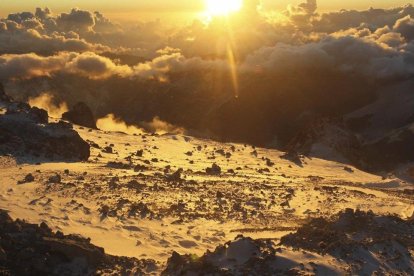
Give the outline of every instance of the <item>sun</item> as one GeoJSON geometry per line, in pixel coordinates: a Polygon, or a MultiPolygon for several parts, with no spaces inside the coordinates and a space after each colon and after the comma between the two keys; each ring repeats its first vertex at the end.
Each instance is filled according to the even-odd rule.
{"type": "Polygon", "coordinates": [[[207,14],[211,16],[220,16],[227,15],[231,13],[239,11],[242,7],[243,3],[243,0],[205,0],[206,10],[207,14]]]}

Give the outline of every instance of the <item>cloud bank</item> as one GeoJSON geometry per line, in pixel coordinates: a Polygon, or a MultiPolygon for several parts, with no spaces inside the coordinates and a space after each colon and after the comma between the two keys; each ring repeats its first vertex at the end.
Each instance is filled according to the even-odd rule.
{"type": "MultiPolygon", "coordinates": [[[[89,103],[98,118],[111,114],[131,125],[157,118],[161,121],[210,134],[218,138],[266,144],[273,143],[284,145],[304,125],[316,116],[344,116],[376,101],[383,91],[394,89],[395,95],[408,94],[411,89],[410,82],[414,75],[414,7],[410,5],[389,9],[371,9],[363,11],[345,10],[327,13],[318,13],[316,0],[308,0],[296,6],[289,6],[282,12],[264,10],[258,1],[248,1],[241,12],[226,19],[218,17],[207,23],[197,20],[185,26],[167,26],[162,21],[144,22],[122,26],[110,20],[100,13],[74,9],[66,13],[54,14],[47,9],[12,14],[0,20],[0,79],[13,96],[27,100],[33,91],[47,90],[70,105],[80,100],[89,103]]],[[[398,117],[407,120],[414,115],[408,113],[398,117]]]]}

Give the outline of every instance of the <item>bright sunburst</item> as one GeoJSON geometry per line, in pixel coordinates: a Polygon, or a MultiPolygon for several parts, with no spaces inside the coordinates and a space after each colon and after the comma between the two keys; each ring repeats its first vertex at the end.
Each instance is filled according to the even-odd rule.
{"type": "Polygon", "coordinates": [[[214,16],[226,15],[230,13],[239,11],[242,7],[243,0],[205,0],[206,6],[206,11],[209,15],[214,16]]]}

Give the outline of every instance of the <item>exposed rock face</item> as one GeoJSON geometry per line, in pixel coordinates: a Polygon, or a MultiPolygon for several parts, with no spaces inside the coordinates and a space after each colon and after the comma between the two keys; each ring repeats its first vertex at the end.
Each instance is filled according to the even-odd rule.
{"type": "Polygon", "coordinates": [[[346,125],[342,120],[333,118],[320,118],[315,120],[295,136],[286,148],[289,153],[295,152],[300,154],[348,163],[365,170],[378,172],[379,171],[391,171],[401,164],[405,164],[409,162],[414,162],[414,122],[384,135],[373,141],[365,141],[346,125]]]}
{"type": "Polygon", "coordinates": [[[370,164],[373,170],[383,170],[388,171],[393,169],[400,164],[406,164],[404,163],[414,162],[414,127],[407,126],[409,127],[404,127],[393,132],[379,140],[369,144],[365,145],[365,153],[368,160],[372,160],[370,164]]]}
{"type": "Polygon", "coordinates": [[[287,275],[282,273],[273,264],[276,260],[275,249],[272,248],[270,241],[263,240],[254,240],[250,238],[246,238],[239,236],[233,241],[219,246],[212,252],[208,252],[199,258],[192,255],[181,255],[175,252],[171,256],[168,261],[167,266],[162,275],[251,275],[287,275]]]}
{"type": "Polygon", "coordinates": [[[371,212],[355,211],[351,209],[347,209],[333,219],[316,218],[299,228],[297,232],[287,235],[280,240],[282,244],[302,250],[307,250],[323,254],[329,254],[351,265],[351,273],[356,275],[368,271],[374,267],[379,274],[391,274],[395,273],[403,275],[412,275],[414,272],[414,259],[410,252],[414,247],[414,221],[410,220],[406,221],[394,216],[377,216],[371,212]]]}
{"type": "Polygon", "coordinates": [[[352,162],[353,164],[360,165],[361,161],[361,150],[362,146],[357,136],[345,126],[344,122],[336,118],[319,118],[314,120],[294,137],[290,142],[286,148],[288,152],[296,152],[300,154],[308,155],[332,160],[348,162],[352,162]]]}
{"type": "Polygon", "coordinates": [[[46,110],[35,107],[31,107],[29,110],[29,115],[37,122],[43,124],[47,124],[48,122],[48,114],[46,110]]]}
{"type": "Polygon", "coordinates": [[[54,232],[44,223],[39,225],[27,223],[19,220],[13,221],[5,211],[0,210],[0,274],[5,275],[90,275],[106,273],[113,275],[142,275],[146,269],[155,267],[154,261],[148,260],[140,260],[132,258],[110,256],[105,254],[104,249],[91,244],[90,240],[76,235],[65,235],[60,232],[54,232]]]}
{"type": "Polygon", "coordinates": [[[91,110],[85,103],[81,102],[80,102],[73,106],[73,108],[69,111],[67,112],[62,115],[62,119],[63,119],[78,125],[90,128],[97,129],[96,122],[93,114],[91,110]]]}
{"type": "Polygon", "coordinates": [[[329,219],[321,218],[315,218],[301,227],[296,232],[283,237],[278,245],[272,240],[260,239],[256,240],[239,236],[234,240],[218,247],[212,252],[208,251],[203,256],[199,257],[192,255],[181,255],[175,252],[169,259],[163,275],[326,275],[348,275],[375,274],[374,270],[378,275],[414,275],[414,259],[410,252],[414,249],[414,221],[406,221],[394,216],[378,216],[372,213],[348,209],[329,219]],[[327,263],[336,263],[336,270],[331,272],[323,273],[327,263]],[[317,258],[325,260],[323,264],[317,264],[317,258]]]}
{"type": "Polygon", "coordinates": [[[11,154],[15,156],[23,156],[26,154],[30,154],[36,157],[44,157],[55,160],[67,159],[74,160],[87,160],[90,155],[90,147],[88,143],[83,140],[70,124],[62,122],[56,123],[47,123],[48,116],[46,111],[36,108],[31,108],[25,104],[13,103],[9,107],[5,115],[0,116],[0,154],[11,154]]]}

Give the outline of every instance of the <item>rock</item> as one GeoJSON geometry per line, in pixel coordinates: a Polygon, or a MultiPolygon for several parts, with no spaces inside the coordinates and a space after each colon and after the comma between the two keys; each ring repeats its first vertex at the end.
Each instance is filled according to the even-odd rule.
{"type": "Polygon", "coordinates": [[[269,159],[267,157],[266,161],[266,165],[269,167],[271,167],[275,165],[274,162],[273,162],[269,159]]]}
{"type": "Polygon", "coordinates": [[[35,107],[31,107],[29,111],[29,115],[38,123],[43,124],[47,124],[48,122],[48,117],[49,119],[48,113],[46,110],[35,107]]]}
{"type": "Polygon", "coordinates": [[[191,255],[181,255],[177,252],[173,252],[171,257],[168,259],[166,268],[162,275],[288,275],[280,272],[279,267],[275,266],[276,258],[275,251],[270,245],[268,241],[254,240],[250,238],[245,238],[239,235],[234,241],[218,246],[213,252],[209,251],[199,258],[191,255]]]}
{"type": "Polygon", "coordinates": [[[112,154],[113,152],[113,148],[109,146],[107,146],[102,150],[105,154],[106,153],[112,154]]]}
{"type": "Polygon", "coordinates": [[[19,181],[19,184],[30,183],[34,181],[35,180],[34,176],[30,173],[29,174],[28,173],[22,181],[19,181]]]}
{"type": "Polygon", "coordinates": [[[344,170],[350,173],[353,173],[354,171],[352,168],[348,167],[344,167],[344,170]]]}
{"type": "Polygon", "coordinates": [[[78,235],[65,235],[58,230],[55,234],[44,222],[39,226],[35,224],[30,224],[19,220],[13,221],[4,210],[0,210],[0,275],[83,275],[96,274],[101,275],[100,271],[106,271],[102,274],[119,275],[131,275],[126,271],[134,271],[133,275],[144,275],[143,271],[150,267],[154,270],[155,262],[151,260],[140,260],[133,258],[109,256],[105,254],[103,248],[95,246],[90,243],[90,239],[82,237],[78,235]]]}
{"type": "Polygon", "coordinates": [[[207,174],[210,175],[220,175],[221,173],[221,168],[215,163],[214,163],[211,168],[207,168],[206,171],[207,174]]]}
{"type": "Polygon", "coordinates": [[[58,174],[55,175],[50,177],[49,176],[48,183],[57,184],[61,183],[61,176],[58,174]]]}
{"type": "Polygon", "coordinates": [[[184,170],[181,168],[179,169],[175,172],[172,174],[167,176],[167,181],[175,181],[177,182],[182,180],[181,175],[182,174],[184,170]]]}
{"type": "Polygon", "coordinates": [[[146,186],[145,184],[142,184],[135,180],[131,180],[131,181],[127,183],[126,187],[129,189],[130,189],[134,190],[139,191],[143,190],[146,186]]]}
{"type": "Polygon", "coordinates": [[[120,162],[114,161],[108,161],[106,166],[110,168],[119,169],[125,169],[123,170],[131,169],[131,165],[120,162]]]}
{"type": "Polygon", "coordinates": [[[221,155],[224,156],[225,156],[225,151],[222,149],[217,150],[215,151],[216,153],[221,155]]]}
{"type": "Polygon", "coordinates": [[[391,171],[395,169],[400,165],[414,162],[414,133],[411,125],[400,128],[371,143],[365,144],[363,148],[364,152],[364,157],[368,161],[364,162],[369,164],[368,168],[363,167],[361,168],[376,172],[385,171],[391,171]]]}
{"type": "Polygon", "coordinates": [[[139,164],[135,166],[134,169],[135,172],[142,172],[148,170],[148,167],[139,164]]]}
{"type": "Polygon", "coordinates": [[[72,109],[62,115],[62,119],[63,119],[78,125],[90,128],[97,129],[96,122],[93,114],[90,108],[83,102],[78,102],[77,104],[72,107],[72,109]]]}
{"type": "MultiPolygon", "coordinates": [[[[303,166],[303,164],[300,156],[296,151],[292,150],[287,152],[281,156],[279,157],[286,160],[288,160],[294,163],[298,166],[303,166]]],[[[290,168],[293,166],[289,165],[289,169],[290,168]]]]}
{"type": "Polygon", "coordinates": [[[104,257],[104,249],[99,247],[94,246],[86,242],[80,242],[75,240],[52,238],[46,237],[42,240],[44,240],[45,244],[49,247],[51,251],[62,254],[68,259],[74,259],[80,257],[85,258],[89,264],[93,266],[97,266],[101,262],[103,261],[104,257]]]}
{"type": "Polygon", "coordinates": [[[0,116],[0,154],[10,154],[17,157],[31,155],[37,157],[43,157],[54,160],[87,160],[90,155],[90,146],[81,138],[77,132],[72,129],[71,125],[63,122],[55,123],[47,123],[47,113],[37,108],[31,108],[23,104],[22,105],[13,103],[9,107],[7,114],[0,116]]]}
{"type": "Polygon", "coordinates": [[[141,149],[142,150],[139,150],[136,152],[136,156],[141,157],[143,156],[143,152],[145,152],[141,149]]]}

